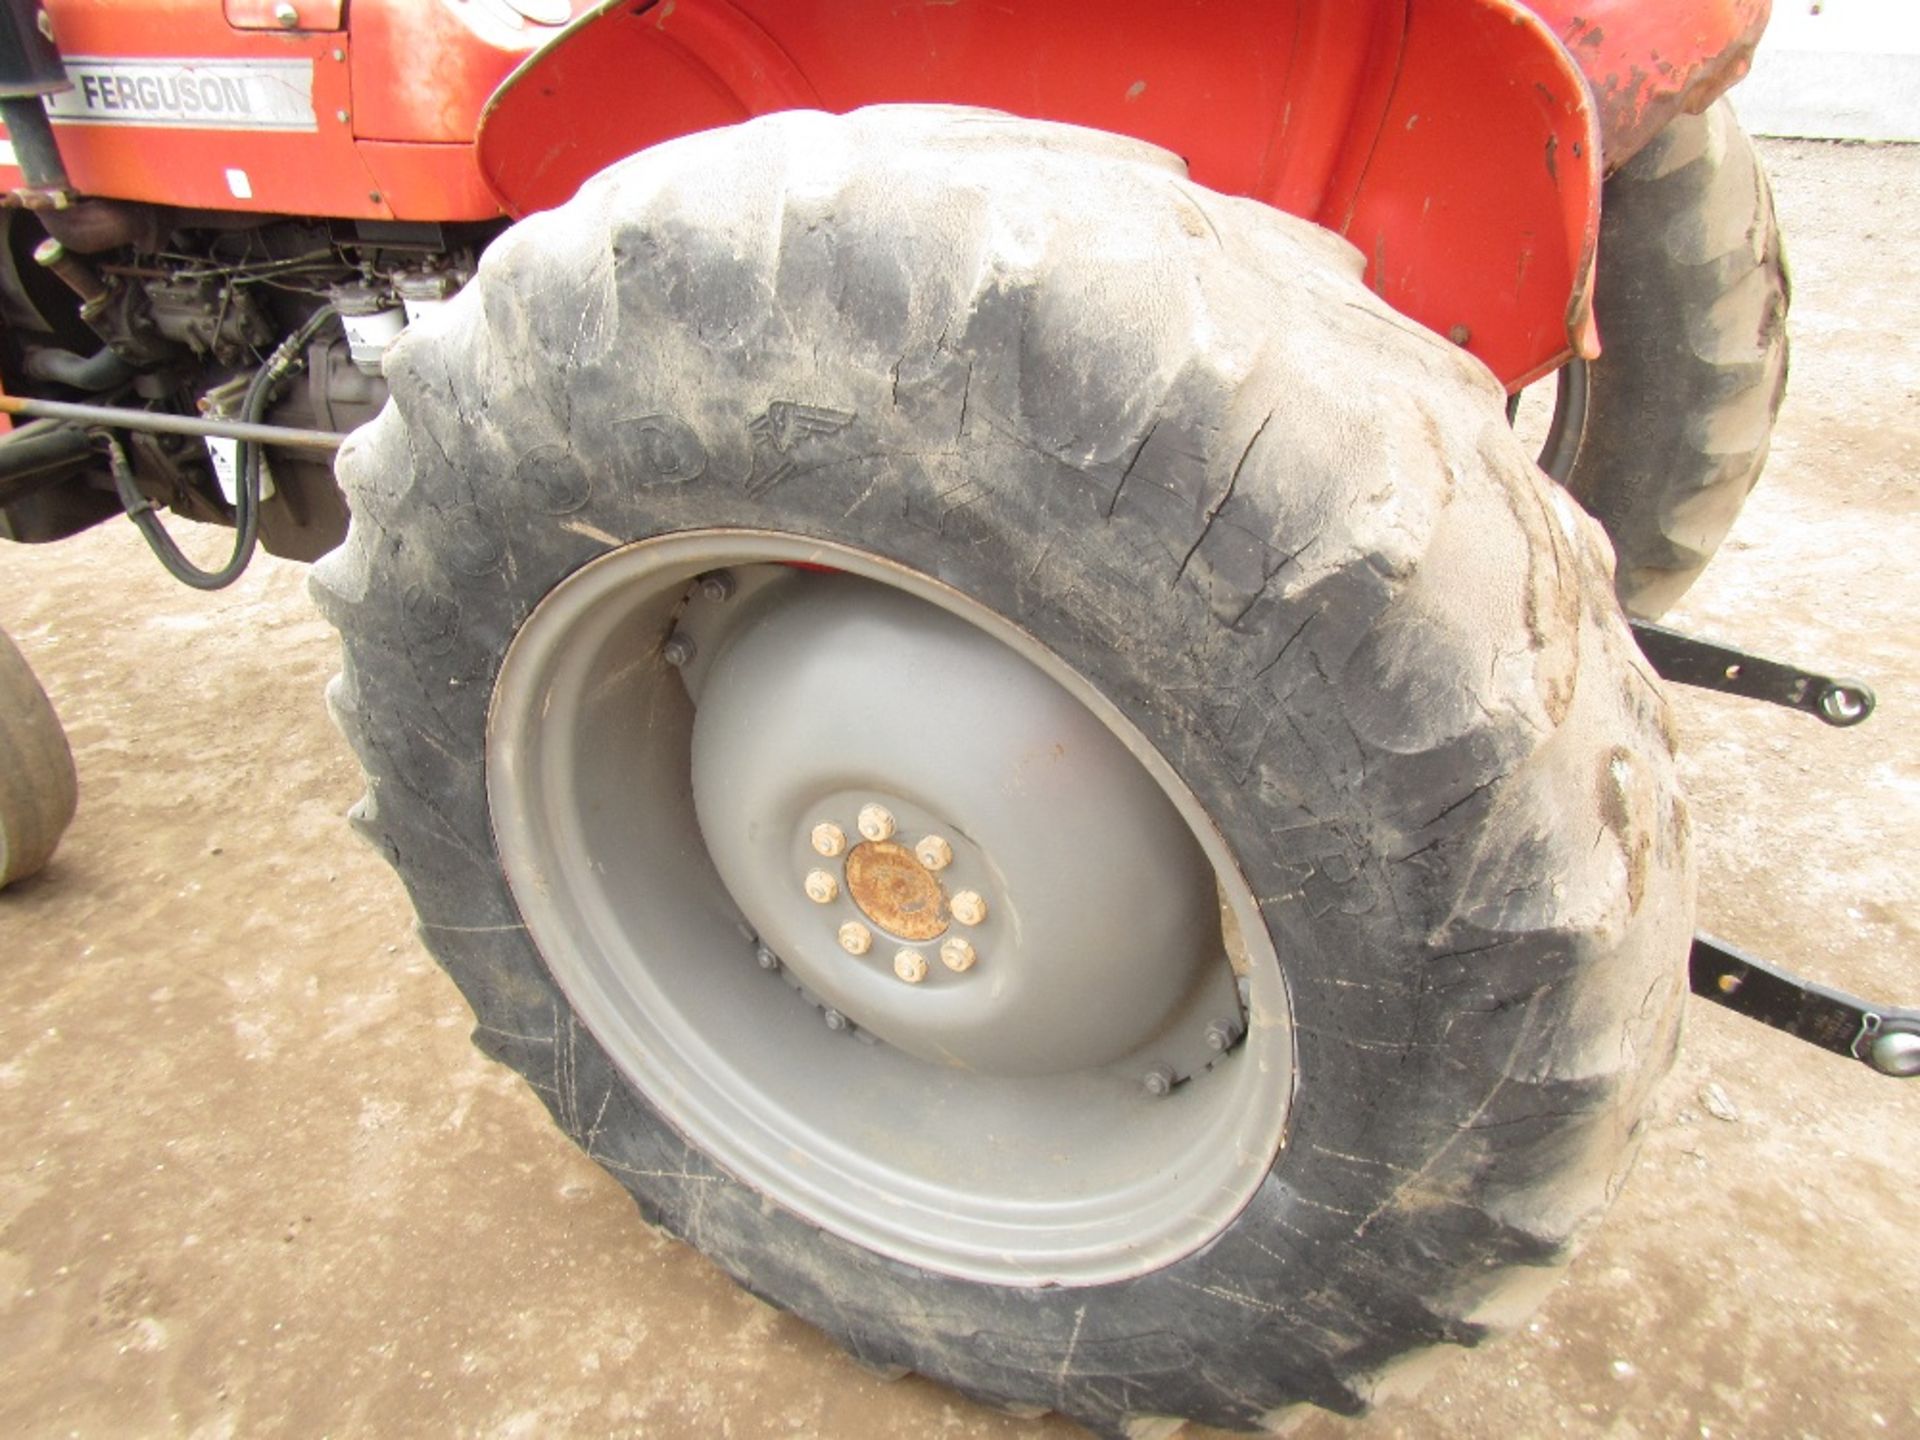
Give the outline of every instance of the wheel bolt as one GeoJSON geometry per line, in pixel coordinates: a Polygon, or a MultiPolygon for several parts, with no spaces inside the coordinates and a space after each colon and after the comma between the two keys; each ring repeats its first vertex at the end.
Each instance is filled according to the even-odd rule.
{"type": "Polygon", "coordinates": [[[681,631],[675,631],[666,641],[663,647],[662,655],[668,664],[677,668],[683,667],[692,661],[696,653],[696,645],[691,636],[681,631]]]}
{"type": "Polygon", "coordinates": [[[1163,1064],[1154,1066],[1147,1071],[1142,1082],[1148,1093],[1157,1097],[1169,1094],[1173,1086],[1174,1074],[1170,1067],[1163,1064]]]}
{"type": "Polygon", "coordinates": [[[822,1011],[823,1022],[830,1031],[843,1032],[849,1028],[849,1022],[846,1017],[835,1009],[829,1008],[822,1011]]]}
{"type": "Polygon", "coordinates": [[[1227,1021],[1216,1021],[1209,1024],[1205,1033],[1205,1039],[1209,1049],[1223,1054],[1231,1048],[1237,1036],[1237,1028],[1227,1021]]]}
{"type": "Polygon", "coordinates": [[[871,947],[873,938],[868,926],[856,921],[849,921],[840,926],[838,932],[838,942],[843,949],[850,954],[857,956],[866,954],[871,947]]]}
{"type": "Polygon", "coordinates": [[[731,599],[737,591],[737,581],[731,572],[726,570],[716,570],[701,577],[698,583],[699,592],[704,599],[716,603],[723,603],[731,599]]]}
{"type": "Polygon", "coordinates": [[[777,972],[781,969],[782,963],[779,958],[769,947],[762,943],[755,946],[755,959],[758,967],[764,971],[771,973],[777,972]]]}
{"type": "Polygon", "coordinates": [[[861,808],[857,818],[857,827],[865,839],[874,842],[884,842],[892,837],[897,827],[893,816],[883,805],[869,804],[861,808]]]}
{"type": "Polygon", "coordinates": [[[838,825],[831,822],[820,822],[812,828],[810,836],[811,845],[815,852],[824,857],[835,857],[841,854],[846,846],[846,835],[838,825]]]}
{"type": "Polygon", "coordinates": [[[817,869],[808,873],[804,882],[805,894],[815,903],[824,905],[832,902],[838,897],[839,885],[835,878],[826,871],[817,869]]]}
{"type": "Polygon", "coordinates": [[[908,984],[920,984],[927,978],[929,967],[925,956],[916,950],[906,949],[897,953],[893,963],[893,968],[897,977],[908,984]]]}
{"type": "Polygon", "coordinates": [[[973,946],[964,938],[952,937],[942,943],[939,952],[942,963],[954,973],[964,973],[974,966],[978,958],[973,946]]]}
{"type": "Polygon", "coordinates": [[[951,845],[945,838],[938,835],[930,835],[921,839],[915,849],[915,855],[923,866],[932,872],[944,869],[952,862],[953,854],[951,845]]]}
{"type": "Polygon", "coordinates": [[[954,919],[963,925],[974,926],[982,924],[987,916],[986,902],[978,893],[970,890],[964,890],[954,894],[948,907],[954,919]]]}

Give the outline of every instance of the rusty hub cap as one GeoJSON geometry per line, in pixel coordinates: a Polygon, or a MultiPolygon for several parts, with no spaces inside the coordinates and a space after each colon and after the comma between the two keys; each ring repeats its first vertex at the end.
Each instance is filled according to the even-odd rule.
{"type": "Polygon", "coordinates": [[[937,938],[948,929],[946,898],[938,879],[905,847],[892,841],[867,841],[853,848],[846,860],[847,892],[867,918],[888,932],[905,940],[925,941],[937,938]]]}

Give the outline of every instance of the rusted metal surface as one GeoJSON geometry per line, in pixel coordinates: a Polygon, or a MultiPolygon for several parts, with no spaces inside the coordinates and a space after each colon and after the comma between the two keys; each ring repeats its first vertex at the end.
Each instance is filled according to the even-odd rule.
{"type": "Polygon", "coordinates": [[[1677,3],[1651,3],[1647,0],[1528,0],[1529,6],[1549,24],[1577,61],[1594,95],[1602,132],[1604,165],[1609,173],[1623,164],[1678,112],[1699,113],[1748,72],[1754,50],[1770,16],[1771,0],[1681,0],[1677,3]]]}
{"type": "Polygon", "coordinates": [[[928,941],[940,936],[948,929],[947,900],[941,883],[921,864],[912,851],[892,840],[862,842],[848,853],[845,864],[848,894],[868,918],[891,935],[910,941],[928,941]]]}

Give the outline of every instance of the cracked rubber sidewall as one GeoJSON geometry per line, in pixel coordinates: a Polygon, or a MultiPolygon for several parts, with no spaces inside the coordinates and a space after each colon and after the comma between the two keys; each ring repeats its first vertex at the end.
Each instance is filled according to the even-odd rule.
{"type": "Polygon", "coordinates": [[[1346,246],[1300,221],[1192,186],[1157,151],[1071,129],[970,112],[884,109],[840,117],[792,113],[677,141],[612,168],[566,206],[520,224],[490,250],[473,285],[389,356],[393,403],[340,457],[355,520],[347,545],[315,571],[315,594],[344,637],[335,711],[370,777],[358,819],[408,883],[427,943],[475,1007],[477,1044],[526,1077],[562,1127],[631,1191],[644,1215],[695,1245],[757,1294],[820,1325],[867,1365],[916,1369],[991,1403],[1059,1410],[1105,1433],[1160,1415],[1256,1429],[1303,1400],[1352,1414],[1413,1351],[1475,1341],[1518,1318],[1621,1181],[1650,1087],[1672,1057],[1692,914],[1692,874],[1663,698],[1613,605],[1605,541],[1516,448],[1491,375],[1371,297],[1346,246]],[[610,547],[681,529],[764,528],[847,543],[920,571],[1015,621],[1112,700],[1206,804],[1260,902],[1293,998],[1298,1081],[1287,1141],[1245,1212],[1199,1252],[1125,1282],[1035,1289],[963,1281],[909,1267],[823,1232],[720,1170],[616,1069],[567,1004],[522,927],[493,850],[483,771],[488,695],[510,638],[548,589],[610,547]]]}

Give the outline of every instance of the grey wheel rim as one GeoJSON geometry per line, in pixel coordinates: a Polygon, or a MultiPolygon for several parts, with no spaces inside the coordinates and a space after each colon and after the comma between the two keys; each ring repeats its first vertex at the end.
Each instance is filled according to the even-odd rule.
{"type": "Polygon", "coordinates": [[[847,547],[764,532],[700,530],[610,551],[553,589],[516,633],[495,686],[489,722],[487,784],[498,855],[528,931],[580,1020],[634,1085],[687,1139],[772,1201],[869,1250],[946,1274],[1011,1285],[1100,1283],[1154,1270],[1208,1243],[1246,1206],[1280,1148],[1295,1077],[1285,979],[1252,895],[1199,801],[1116,707],[1019,627],[935,580],[847,547]]]}

